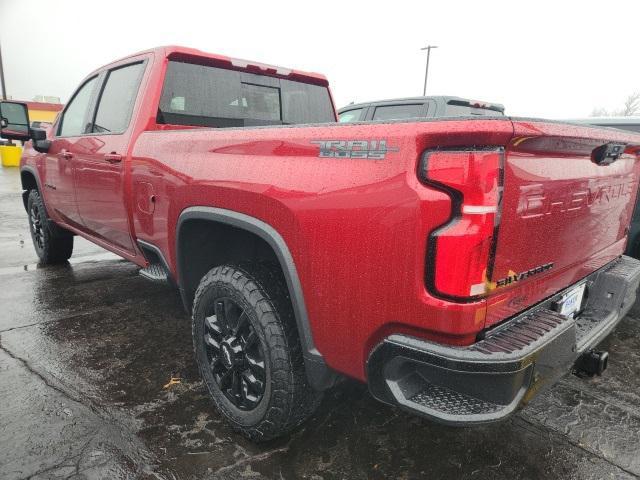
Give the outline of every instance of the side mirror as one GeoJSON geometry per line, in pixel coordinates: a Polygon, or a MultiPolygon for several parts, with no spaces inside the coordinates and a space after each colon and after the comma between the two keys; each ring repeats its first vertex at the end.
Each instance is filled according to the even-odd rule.
{"type": "Polygon", "coordinates": [[[0,104],[0,137],[5,139],[27,141],[30,137],[29,119],[27,105],[24,103],[8,101],[2,101],[0,104]]]}
{"type": "Polygon", "coordinates": [[[47,133],[45,129],[37,128],[31,128],[31,136],[33,144],[33,148],[37,151],[41,153],[48,153],[51,143],[51,141],[47,139],[47,133]]]}

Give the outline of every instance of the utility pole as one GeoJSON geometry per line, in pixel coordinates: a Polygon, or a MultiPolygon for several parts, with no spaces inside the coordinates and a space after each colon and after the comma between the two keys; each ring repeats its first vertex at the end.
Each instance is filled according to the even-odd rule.
{"type": "Polygon", "coordinates": [[[429,62],[431,49],[439,48],[437,47],[439,46],[432,45],[428,45],[420,50],[427,50],[427,55],[426,66],[424,83],[423,96],[426,96],[427,81],[428,77],[429,66],[429,62]]]}
{"type": "Polygon", "coordinates": [[[7,99],[5,83],[3,65],[2,59],[1,48],[0,49],[0,83],[2,87],[1,92],[1,97],[2,101],[7,99]]]}

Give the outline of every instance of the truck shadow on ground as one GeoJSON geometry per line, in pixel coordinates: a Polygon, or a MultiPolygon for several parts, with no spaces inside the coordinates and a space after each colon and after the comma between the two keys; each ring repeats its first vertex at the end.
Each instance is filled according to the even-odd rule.
{"type": "Polygon", "coordinates": [[[87,403],[121,423],[141,440],[152,454],[141,475],[150,478],[312,478],[316,479],[365,478],[632,478],[640,472],[640,464],[634,453],[640,450],[640,418],[638,406],[640,328],[631,318],[624,321],[608,342],[618,349],[606,378],[583,381],[568,377],[519,414],[503,423],[473,428],[442,427],[374,401],[364,385],[348,379],[327,393],[314,418],[289,437],[256,446],[232,431],[216,411],[203,386],[193,360],[189,317],[183,309],[176,291],[140,278],[135,267],[121,261],[102,261],[12,275],[13,293],[8,310],[9,327],[3,326],[2,347],[60,381],[67,388],[78,393],[87,403]],[[608,432],[612,437],[604,438],[599,432],[608,432]]]}

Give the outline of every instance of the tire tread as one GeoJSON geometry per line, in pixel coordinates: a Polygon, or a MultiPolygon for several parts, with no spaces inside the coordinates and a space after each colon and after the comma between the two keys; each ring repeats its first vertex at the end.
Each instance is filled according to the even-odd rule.
{"type": "Polygon", "coordinates": [[[38,190],[34,190],[29,191],[28,202],[28,215],[30,215],[31,207],[34,203],[40,211],[43,232],[45,238],[43,251],[39,252],[36,246],[36,251],[42,264],[47,265],[52,265],[66,262],[71,256],[73,251],[74,241],[73,234],[55,224],[48,216],[43,200],[38,190]]]}
{"type": "Polygon", "coordinates": [[[288,291],[282,273],[277,265],[257,262],[213,267],[203,278],[195,294],[194,303],[194,313],[205,292],[217,285],[225,284],[241,292],[253,308],[265,334],[269,349],[271,384],[271,394],[270,403],[261,421],[253,426],[245,426],[233,421],[232,417],[221,402],[216,401],[217,405],[230,420],[235,429],[254,441],[266,441],[288,433],[297,427],[313,413],[321,401],[322,394],[316,391],[308,384],[300,341],[288,291]]]}

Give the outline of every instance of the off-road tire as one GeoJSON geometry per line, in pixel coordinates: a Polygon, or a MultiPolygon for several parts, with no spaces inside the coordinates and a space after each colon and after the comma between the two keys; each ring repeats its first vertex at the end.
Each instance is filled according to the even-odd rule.
{"type": "Polygon", "coordinates": [[[48,216],[40,193],[34,189],[29,192],[27,203],[27,210],[29,221],[29,225],[31,236],[40,264],[45,265],[50,265],[64,263],[71,257],[73,249],[74,239],[73,234],[55,224],[48,216]]]}
{"type": "Polygon", "coordinates": [[[252,440],[257,442],[270,440],[287,434],[307,419],[319,405],[322,395],[309,385],[306,376],[301,347],[291,303],[281,270],[273,264],[254,263],[250,264],[216,266],[202,278],[195,295],[192,319],[192,331],[196,360],[203,380],[218,409],[226,418],[235,430],[252,440]],[[264,391],[260,402],[251,410],[242,410],[234,405],[222,391],[214,378],[205,346],[205,318],[216,300],[223,297],[231,299],[246,311],[249,320],[260,341],[266,369],[264,391]]]}

